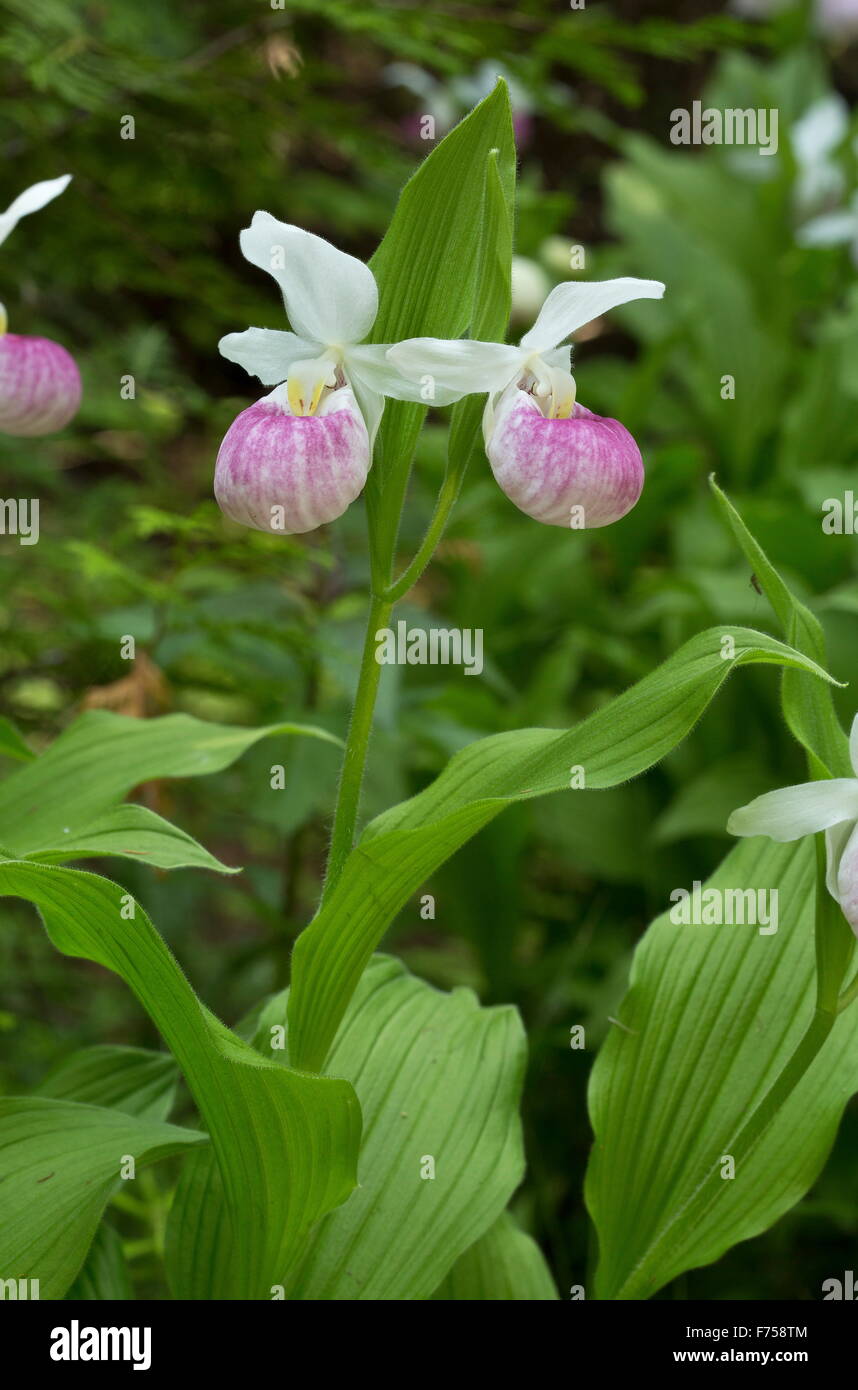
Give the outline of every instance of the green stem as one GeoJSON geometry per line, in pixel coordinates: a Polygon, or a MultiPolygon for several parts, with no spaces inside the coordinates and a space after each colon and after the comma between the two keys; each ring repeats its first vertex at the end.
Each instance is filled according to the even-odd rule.
{"type": "Polygon", "coordinates": [[[430,561],[435,549],[441,538],[460,491],[462,479],[449,472],[445,477],[440,490],[433,515],[423,541],[414,558],[399,578],[383,590],[383,597],[393,604],[404,596],[413,586],[423,573],[430,561]]]}
{"type": "Polygon", "coordinates": [[[388,598],[372,594],[357,689],[348,733],[334,819],[322,902],[338,879],[353,844],[359,810],[366,758],[381,668],[376,659],[376,631],[389,625],[393,604],[388,598]]]}
{"type": "Polygon", "coordinates": [[[858,998],[858,972],[854,978],[839,997],[837,1004],[837,1012],[839,1013],[843,1011],[858,998]]]}

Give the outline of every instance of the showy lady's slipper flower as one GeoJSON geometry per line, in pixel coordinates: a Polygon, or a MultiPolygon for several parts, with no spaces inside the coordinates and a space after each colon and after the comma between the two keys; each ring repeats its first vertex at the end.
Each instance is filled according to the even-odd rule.
{"type": "Polygon", "coordinates": [[[665,285],[656,281],[624,278],[596,283],[565,282],[550,292],[535,322],[517,347],[471,340],[410,339],[389,350],[387,359],[413,381],[424,381],[435,404],[471,393],[489,392],[483,422],[486,450],[495,478],[506,495],[528,516],[548,524],[581,529],[603,527],[623,517],[637,502],[644,482],[641,454],[631,434],[618,421],[596,415],[577,403],[569,346],[557,346],[577,330],[617,305],[641,298],[661,298],[665,285]]]}
{"type": "Polygon", "coordinates": [[[215,492],[220,508],[233,519],[252,528],[284,534],[304,533],[339,517],[362,491],[370,465],[374,440],[386,395],[414,395],[386,360],[387,345],[361,345],[375,323],[379,292],[369,267],[315,235],[258,211],[240,237],[242,253],[252,264],[271,273],[278,282],[293,332],[255,328],[227,335],[218,343],[221,354],[276,389],[236,417],[221,445],[216,465],[215,492]]]}
{"type": "MultiPolygon", "coordinates": [[[[76,413],[81,397],[81,382],[77,366],[66,349],[49,339],[8,333],[6,310],[0,304],[0,431],[19,437],[31,437],[49,434],[62,429],[76,413]]],[[[22,217],[39,210],[65,190],[72,176],[66,175],[56,179],[39,182],[18,196],[0,217],[0,244],[10,234],[22,217]]]]}
{"type": "Polygon", "coordinates": [[[850,737],[850,754],[855,777],[829,779],[791,786],[765,794],[731,814],[727,826],[729,833],[739,836],[765,835],[778,842],[788,842],[825,830],[827,855],[827,888],[842,910],[853,931],[858,935],[858,715],[855,716],[850,737]]]}

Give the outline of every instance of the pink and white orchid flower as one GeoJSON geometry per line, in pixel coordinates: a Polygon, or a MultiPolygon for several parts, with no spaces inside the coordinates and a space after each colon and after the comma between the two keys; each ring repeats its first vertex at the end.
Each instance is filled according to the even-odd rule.
{"type": "MultiPolygon", "coordinates": [[[[62,429],[76,413],[81,399],[81,381],[77,365],[65,348],[49,339],[8,333],[6,310],[0,304],[0,431],[16,437],[31,437],[49,434],[62,429]]],[[[12,232],[21,218],[39,210],[64,191],[70,181],[70,174],[37,183],[18,196],[0,217],[0,244],[12,232]]]]}
{"type": "Polygon", "coordinates": [[[221,445],[216,465],[215,492],[220,508],[233,519],[252,528],[283,534],[302,534],[339,517],[361,492],[371,463],[372,447],[386,395],[412,399],[415,391],[386,360],[387,345],[364,345],[378,312],[378,289],[370,267],[315,235],[258,211],[240,237],[241,250],[248,261],[272,274],[278,282],[293,332],[256,328],[226,335],[218,344],[221,354],[276,389],[236,417],[221,445]]]}
{"type": "Polygon", "coordinates": [[[855,716],[850,734],[850,755],[855,777],[821,780],[780,789],[763,795],[732,813],[727,824],[728,833],[738,836],[764,835],[778,842],[789,842],[825,830],[827,857],[827,889],[840,906],[853,931],[858,935],[858,715],[855,716]]]}
{"type": "Polygon", "coordinates": [[[425,383],[426,399],[439,403],[471,393],[488,392],[483,424],[486,451],[496,480],[506,495],[527,515],[547,524],[584,529],[608,525],[624,516],[636,503],[643,487],[643,465],[637,444],[622,423],[596,415],[576,402],[576,386],[571,371],[571,348],[561,345],[570,335],[607,311],[631,300],[662,297],[665,285],[651,280],[623,278],[596,283],[566,282],[555,287],[547,297],[534,324],[517,346],[471,340],[410,339],[388,350],[388,360],[409,378],[425,383]]]}

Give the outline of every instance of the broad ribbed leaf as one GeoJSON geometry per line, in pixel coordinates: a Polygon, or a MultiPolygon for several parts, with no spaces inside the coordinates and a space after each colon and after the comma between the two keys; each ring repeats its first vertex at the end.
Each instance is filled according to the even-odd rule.
{"type": "Polygon", "coordinates": [[[778,890],[778,932],[762,936],[754,925],[677,925],[665,913],[652,924],[636,953],[629,992],[591,1074],[590,1105],[595,1141],[587,1182],[587,1201],[599,1234],[601,1257],[593,1296],[605,1299],[645,1299],[683,1271],[716,1260],[733,1244],[763,1231],[800,1199],[818,1175],[832,1143],[845,1104],[858,1085],[858,1010],[842,1012],[815,1060],[750,1153],[737,1163],[735,1177],[722,1177],[722,1165],[747,1120],[792,1055],[815,1013],[815,899],[814,847],[810,840],[781,846],[757,837],[739,844],[705,887],[778,890]]]}
{"type": "Polygon", "coordinates": [[[36,1095],[116,1109],[143,1119],[165,1121],[172,1107],[178,1076],[176,1064],[170,1055],[139,1048],[108,1045],[95,1045],[70,1054],[35,1090],[36,1095]]]}
{"type": "Polygon", "coordinates": [[[811,672],[825,680],[831,679],[815,662],[764,634],[739,628],[710,630],[696,636],[654,672],[570,731],[532,729],[492,736],[468,746],[453,758],[441,776],[419,795],[379,816],[367,827],[320,912],[295,944],[289,1012],[289,1045],[292,1064],[310,1070],[320,1070],[363,969],[395,913],[434,870],[510,802],[564,790],[571,797],[568,814],[575,814],[574,790],[570,792],[570,769],[583,768],[586,788],[605,788],[628,780],[652,766],[686,736],[732,669],[748,663],[771,663],[811,672]],[[722,637],[730,637],[735,655],[729,660],[722,656],[722,637]]]}
{"type": "Polygon", "coordinates": [[[8,757],[18,761],[32,761],[36,756],[18,730],[7,717],[0,716],[0,756],[8,757]]]}
{"type": "Polygon", "coordinates": [[[112,808],[81,829],[69,831],[60,848],[33,849],[26,858],[45,863],[61,863],[73,860],[103,856],[129,858],[163,869],[195,867],[231,874],[239,871],[220,862],[189,835],[145,807],[133,804],[122,804],[112,808]]]}
{"type": "Polygon", "coordinates": [[[110,1302],[133,1299],[133,1294],[120,1236],[107,1220],[101,1221],[83,1267],[65,1297],[67,1301],[88,1301],[110,1302]]]}
{"type": "Polygon", "coordinates": [[[225,1027],[201,1005],[166,946],[138,905],[129,920],[128,896],[114,883],[80,871],[29,863],[0,861],[0,894],[24,897],[38,906],[52,941],[64,954],[93,960],[122,976],[148,1012],[179,1063],[209,1133],[222,1177],[235,1237],[235,1257],[229,1271],[230,1298],[266,1298],[271,1285],[282,1280],[310,1228],[321,1216],[345,1199],[354,1186],[360,1131],[359,1106],[349,1082],[299,1074],[264,1058],[225,1027]]]}
{"type": "MultiPolygon", "coordinates": [[[[485,222],[485,184],[487,167],[493,151],[500,185],[511,217],[515,177],[515,150],[508,90],[500,80],[491,94],[441,140],[404,188],[388,229],[371,262],[380,290],[379,312],[372,332],[372,341],[392,343],[414,336],[460,337],[471,323],[477,282],[489,274],[490,252],[481,246],[485,222]]],[[[390,401],[387,405],[375,446],[375,461],[365,488],[371,533],[385,575],[392,556],[413,450],[427,409],[421,405],[390,401]]]]}
{"type": "Polygon", "coordinates": [[[204,1134],[127,1115],[123,1112],[40,1097],[0,1099],[0,1263],[4,1277],[39,1280],[41,1299],[61,1298],[80,1269],[111,1193],[119,1182],[124,1157],[133,1155],[138,1169],[208,1140],[204,1134]]]}
{"type": "MultiPolygon", "coordinates": [[[[818,762],[817,775],[852,776],[847,739],[838,721],[830,687],[809,679],[801,672],[785,671],[783,679],[783,707],[785,716],[794,735],[818,762]]],[[[784,637],[794,647],[822,665],[826,665],[826,650],[823,629],[814,614],[796,598],[747,527],[736,509],[711,478],[711,490],[734,536],[750,563],[777,617],[784,637]]]]}
{"type": "Polygon", "coordinates": [[[437,1301],[558,1301],[557,1290],[543,1255],[535,1241],[518,1227],[508,1212],[504,1214],[484,1235],[460,1257],[432,1298],[437,1301]]]}
{"type": "Polygon", "coordinates": [[[142,782],[153,779],[205,775],[225,769],[258,740],[276,735],[306,735],[335,743],[339,741],[322,729],[290,723],[250,729],[209,723],[181,713],[144,721],[105,711],[89,711],[76,721],[41,757],[11,774],[0,786],[0,844],[18,856],[54,849],[64,850],[65,841],[88,828],[100,816],[142,782]]]}
{"type": "MultiPolygon", "coordinates": [[[[365,1133],[359,1166],[359,1186],[346,1205],[325,1220],[311,1238],[308,1254],[286,1294],[305,1300],[420,1300],[429,1298],[452,1263],[497,1219],[524,1175],[524,1154],[518,1108],[525,1064],[525,1037],[517,1012],[510,1007],[481,1008],[469,989],[443,994],[408,973],[399,961],[379,956],[365,972],[330,1056],[329,1069],[353,1082],[363,1110],[365,1133]],[[421,1168],[431,1157],[435,1178],[421,1177],[421,1168]]],[[[262,1030],[276,1018],[269,1009],[261,1021],[262,1030]]]]}
{"type": "MultiPolygon", "coordinates": [[[[285,1288],[285,1297],[295,1300],[423,1300],[429,1298],[454,1261],[496,1221],[522,1177],[524,1164],[518,1107],[525,1059],[525,1038],[516,1012],[509,1007],[482,1009],[468,989],[443,994],[409,974],[398,960],[377,956],[364,975],[330,1056],[330,1071],[353,1082],[364,1115],[364,1138],[358,1170],[359,1185],[346,1204],[326,1218],[311,1236],[306,1255],[285,1288]],[[430,1159],[436,1176],[421,1176],[430,1159]]],[[[168,1253],[171,1288],[193,1288],[186,1296],[214,1300],[222,1296],[222,1272],[231,1258],[231,1234],[223,1218],[218,1177],[207,1154],[199,1154],[183,1171],[170,1219],[168,1253]]],[[[270,1051],[271,1030],[286,1023],[286,991],[268,1003],[260,1018],[256,1042],[263,1054],[270,1051]]]]}

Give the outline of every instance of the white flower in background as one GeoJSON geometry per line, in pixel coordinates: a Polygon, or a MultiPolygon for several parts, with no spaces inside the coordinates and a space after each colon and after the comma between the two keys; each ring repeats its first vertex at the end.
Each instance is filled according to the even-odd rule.
{"type": "Polygon", "coordinates": [[[254,528],[284,534],[304,533],[340,516],[363,489],[371,462],[373,440],[382,414],[385,395],[414,400],[416,392],[386,360],[387,345],[363,345],[378,313],[378,289],[369,267],[315,235],[258,211],[240,237],[241,251],[252,264],[271,273],[279,285],[293,332],[255,328],[226,335],[218,344],[221,354],[276,389],[238,416],[221,444],[216,466],[215,493],[222,510],[233,519],[254,528]]]}
{"type": "Polygon", "coordinates": [[[810,247],[821,247],[842,244],[850,244],[852,261],[858,266],[858,193],[855,193],[849,206],[845,209],[823,214],[804,224],[798,231],[796,235],[800,244],[810,247]]]}
{"type": "Polygon", "coordinates": [[[849,106],[838,93],[832,92],[812,104],[792,127],[791,140],[797,168],[797,176],[794,191],[794,201],[798,215],[805,215],[838,201],[843,191],[845,179],[842,169],[831,156],[844,140],[849,130],[849,106]]]}
{"type": "MultiPolygon", "coordinates": [[[[16,437],[34,437],[52,433],[64,427],[77,411],[81,396],[81,381],[77,365],[65,348],[49,339],[7,332],[7,314],[0,303],[0,431],[16,437]]],[[[70,174],[37,183],[20,194],[0,216],[0,245],[4,242],[22,218],[39,210],[63,192],[70,181],[70,174]]]]}
{"type": "MultiPolygon", "coordinates": [[[[385,67],[384,74],[387,85],[404,87],[420,99],[426,109],[425,113],[433,117],[440,132],[446,132],[462,117],[492,92],[499,78],[504,80],[508,88],[513,117],[513,126],[517,145],[521,147],[527,144],[531,134],[533,102],[528,92],[501,63],[487,59],[470,75],[457,75],[442,81],[417,65],[407,62],[395,62],[385,67]]],[[[553,84],[545,93],[567,101],[569,94],[566,88],[553,84]]]]}
{"type": "Polygon", "coordinates": [[[738,836],[764,835],[778,842],[788,842],[825,830],[827,854],[827,888],[842,910],[853,931],[858,935],[858,715],[855,716],[850,737],[850,755],[855,777],[830,779],[796,785],[767,793],[732,813],[727,824],[728,833],[738,836]]]}
{"type": "Polygon", "coordinates": [[[815,7],[816,26],[820,32],[829,37],[837,39],[848,40],[858,35],[858,0],[816,0],[815,7]]]}
{"type": "MultiPolygon", "coordinates": [[[[813,27],[826,37],[838,40],[847,40],[858,34],[858,0],[813,0],[812,15],[813,27]]],[[[765,20],[797,7],[798,0],[732,0],[731,8],[743,17],[765,20]]]]}
{"type": "MultiPolygon", "coordinates": [[[[551,282],[545,270],[536,262],[526,257],[516,255],[512,257],[511,268],[511,322],[517,324],[529,323],[534,320],[551,288],[551,282]]],[[[564,270],[569,269],[567,260],[564,270]]]]}
{"type": "Polygon", "coordinates": [[[616,306],[640,298],[661,299],[665,285],[656,281],[622,278],[596,283],[566,282],[552,289],[533,326],[516,346],[472,340],[411,339],[388,350],[388,358],[403,374],[435,391],[434,400],[453,399],[472,393],[488,392],[483,427],[487,454],[496,480],[507,496],[528,516],[548,524],[580,529],[601,527],[619,519],[636,504],[643,486],[643,464],[634,438],[618,421],[598,416],[577,403],[569,346],[558,346],[577,330],[616,306]]]}

